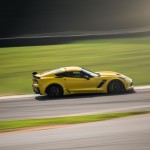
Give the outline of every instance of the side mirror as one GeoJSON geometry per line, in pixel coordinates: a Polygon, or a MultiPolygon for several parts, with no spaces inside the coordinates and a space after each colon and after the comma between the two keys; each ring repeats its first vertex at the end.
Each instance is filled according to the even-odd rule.
{"type": "Polygon", "coordinates": [[[90,80],[90,77],[88,76],[84,76],[85,79],[90,80]]]}

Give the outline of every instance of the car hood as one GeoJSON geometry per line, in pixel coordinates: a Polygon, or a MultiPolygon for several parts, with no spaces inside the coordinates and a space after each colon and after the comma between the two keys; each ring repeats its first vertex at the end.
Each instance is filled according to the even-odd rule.
{"type": "Polygon", "coordinates": [[[99,71],[101,72],[96,72],[98,73],[102,76],[114,76],[119,75],[121,74],[116,72],[110,71],[99,71]]]}
{"type": "Polygon", "coordinates": [[[98,72],[100,75],[101,76],[108,76],[106,77],[111,76],[116,76],[124,79],[128,79],[128,80],[132,81],[132,79],[124,75],[117,72],[109,71],[102,71],[98,72]]]}

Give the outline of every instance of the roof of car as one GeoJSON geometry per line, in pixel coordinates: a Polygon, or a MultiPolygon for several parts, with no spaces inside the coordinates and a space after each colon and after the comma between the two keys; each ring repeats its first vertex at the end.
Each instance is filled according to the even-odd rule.
{"type": "Polygon", "coordinates": [[[67,71],[81,71],[82,68],[80,67],[74,66],[70,66],[72,67],[65,67],[63,68],[67,71]]]}

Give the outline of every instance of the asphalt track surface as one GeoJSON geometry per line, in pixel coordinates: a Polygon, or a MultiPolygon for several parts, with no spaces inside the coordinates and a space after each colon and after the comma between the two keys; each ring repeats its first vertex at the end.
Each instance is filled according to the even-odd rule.
{"type": "Polygon", "coordinates": [[[51,99],[45,96],[35,96],[18,98],[4,99],[0,99],[0,120],[12,120],[16,119],[47,118],[65,116],[71,116],[91,114],[105,113],[112,112],[133,111],[146,110],[150,110],[150,89],[139,89],[141,90],[136,90],[136,93],[130,93],[119,95],[98,94],[82,95],[65,96],[65,97],[58,99],[51,99]]]}
{"type": "Polygon", "coordinates": [[[3,150],[60,150],[150,150],[150,115],[138,115],[140,116],[135,116],[123,118],[104,121],[73,125],[68,126],[55,129],[51,129],[35,131],[18,132],[10,133],[6,133],[0,134],[0,149],[3,150]]]}

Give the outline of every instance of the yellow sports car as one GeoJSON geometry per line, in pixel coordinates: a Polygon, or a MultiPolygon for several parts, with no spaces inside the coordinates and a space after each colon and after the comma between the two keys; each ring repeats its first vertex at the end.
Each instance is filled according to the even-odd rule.
{"type": "Polygon", "coordinates": [[[47,95],[50,97],[59,97],[65,95],[73,94],[88,93],[107,93],[116,94],[125,92],[131,90],[133,90],[133,84],[132,79],[126,76],[116,72],[107,71],[97,72],[92,72],[84,68],[78,67],[63,67],[65,68],[61,68],[52,70],[42,73],[33,72],[32,74],[33,78],[33,82],[32,86],[35,93],[43,95],[47,95]]]}

